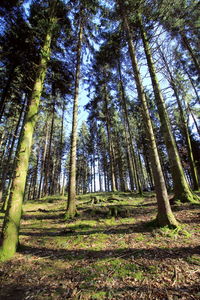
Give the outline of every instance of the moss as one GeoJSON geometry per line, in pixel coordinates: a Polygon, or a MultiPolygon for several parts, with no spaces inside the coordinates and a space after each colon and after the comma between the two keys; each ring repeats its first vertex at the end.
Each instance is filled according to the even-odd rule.
{"type": "Polygon", "coordinates": [[[129,245],[125,242],[127,241],[121,240],[117,242],[118,247],[122,248],[123,249],[129,247],[129,245]]]}
{"type": "Polygon", "coordinates": [[[147,266],[147,272],[151,274],[155,274],[159,272],[159,271],[158,267],[154,265],[149,265],[151,266],[147,266]]]}
{"type": "Polygon", "coordinates": [[[91,295],[91,299],[96,300],[98,300],[105,299],[107,295],[107,293],[103,291],[98,291],[100,292],[96,292],[91,295]]]}
{"type": "Polygon", "coordinates": [[[144,241],[145,238],[144,235],[140,234],[135,237],[135,241],[139,241],[137,242],[141,241],[144,241]]]}
{"type": "Polygon", "coordinates": [[[188,239],[191,235],[190,233],[185,230],[183,225],[181,226],[179,226],[175,228],[170,226],[165,226],[160,228],[159,231],[161,234],[162,235],[170,238],[177,239],[179,239],[177,238],[181,236],[188,237],[188,239]]]}
{"type": "Polygon", "coordinates": [[[200,197],[193,192],[188,188],[183,191],[185,192],[179,193],[177,192],[172,200],[171,199],[172,203],[180,202],[183,203],[192,203],[196,204],[200,203],[200,197]]]}
{"type": "Polygon", "coordinates": [[[191,257],[187,257],[186,261],[191,264],[194,264],[200,266],[200,255],[192,255],[191,257]]]}
{"type": "Polygon", "coordinates": [[[67,211],[64,215],[64,219],[65,221],[69,220],[73,220],[76,216],[76,211],[67,211]]]}

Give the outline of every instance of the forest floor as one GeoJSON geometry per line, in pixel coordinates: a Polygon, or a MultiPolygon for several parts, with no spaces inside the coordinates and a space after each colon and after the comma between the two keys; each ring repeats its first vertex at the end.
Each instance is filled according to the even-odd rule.
{"type": "MultiPolygon", "coordinates": [[[[16,300],[35,299],[40,300],[83,299],[151,299],[173,300],[180,299],[200,299],[200,207],[196,205],[173,205],[173,212],[182,225],[182,229],[173,230],[165,227],[159,229],[153,228],[149,222],[156,217],[156,200],[152,194],[146,192],[144,198],[130,193],[102,193],[97,196],[106,202],[94,204],[90,202],[91,194],[78,197],[78,207],[79,215],[71,221],[64,221],[64,215],[66,204],[66,198],[51,197],[37,201],[30,201],[25,204],[23,210],[23,216],[20,234],[20,249],[13,259],[0,265],[0,300],[12,299],[16,300]]],[[[3,213],[0,217],[2,222],[3,213]]]]}

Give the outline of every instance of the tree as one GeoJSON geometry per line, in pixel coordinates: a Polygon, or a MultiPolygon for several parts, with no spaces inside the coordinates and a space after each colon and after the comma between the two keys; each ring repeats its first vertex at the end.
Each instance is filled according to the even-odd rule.
{"type": "Polygon", "coordinates": [[[198,197],[192,193],[186,180],[176,145],[172,132],[170,123],[168,115],[166,110],[164,101],[156,74],[156,70],[154,64],[147,35],[142,22],[142,17],[139,13],[138,18],[138,22],[140,30],[147,62],[149,71],[151,78],[155,99],[157,106],[160,119],[167,149],[170,163],[173,180],[174,188],[174,194],[175,194],[174,198],[179,200],[183,202],[192,202],[198,200],[198,197]]]}
{"type": "Polygon", "coordinates": [[[66,218],[72,218],[76,213],[76,162],[77,140],[77,134],[78,112],[78,105],[79,87],[80,79],[81,59],[83,43],[83,39],[85,35],[84,34],[88,26],[89,22],[89,15],[95,13],[97,2],[95,1],[86,1],[81,0],[78,1],[77,24],[78,28],[77,47],[76,56],[75,79],[74,98],[73,107],[72,128],[71,135],[70,158],[69,169],[70,167],[69,174],[68,201],[67,203],[66,218]]]}
{"type": "Polygon", "coordinates": [[[27,173],[32,141],[33,132],[37,118],[39,104],[46,72],[51,53],[51,43],[58,19],[56,13],[58,2],[53,0],[47,10],[48,14],[48,20],[45,27],[45,33],[43,39],[43,45],[40,51],[40,61],[31,97],[30,97],[24,124],[23,132],[21,136],[17,153],[17,157],[9,201],[4,220],[2,233],[1,261],[11,257],[15,254],[19,241],[19,231],[22,209],[22,205],[26,180],[27,173]]]}
{"type": "Polygon", "coordinates": [[[156,195],[157,197],[158,211],[157,220],[159,225],[162,226],[168,225],[177,226],[177,222],[171,210],[170,206],[166,187],[162,171],[153,130],[151,121],[149,113],[145,94],[141,79],[137,61],[136,57],[135,48],[133,43],[130,29],[128,20],[126,7],[122,1],[118,0],[117,3],[119,7],[120,13],[127,36],[128,43],[132,66],[135,80],[139,99],[140,99],[142,107],[143,115],[148,137],[151,150],[151,164],[154,178],[156,195]]]}

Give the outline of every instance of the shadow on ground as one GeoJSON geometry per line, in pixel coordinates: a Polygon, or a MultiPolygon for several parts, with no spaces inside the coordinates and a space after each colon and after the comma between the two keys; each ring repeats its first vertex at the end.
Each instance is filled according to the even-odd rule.
{"type": "Polygon", "coordinates": [[[158,247],[148,249],[144,248],[125,249],[109,250],[91,250],[83,249],[75,250],[55,249],[51,249],[44,247],[33,247],[22,245],[19,250],[19,252],[26,255],[29,254],[40,257],[48,257],[48,259],[55,260],[59,259],[68,260],[79,260],[84,258],[87,259],[98,260],[108,258],[116,258],[123,255],[123,259],[133,257],[158,260],[164,260],[168,258],[173,259],[186,258],[191,255],[198,254],[200,253],[200,246],[192,247],[186,247],[164,248],[156,248],[158,247]]]}

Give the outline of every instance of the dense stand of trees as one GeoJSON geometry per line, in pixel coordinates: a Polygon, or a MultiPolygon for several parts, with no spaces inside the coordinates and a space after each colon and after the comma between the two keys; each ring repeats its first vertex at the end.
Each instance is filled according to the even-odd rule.
{"type": "Polygon", "coordinates": [[[156,221],[158,225],[178,226],[169,202],[168,192],[173,192],[175,200],[183,202],[195,202],[200,200],[194,191],[199,189],[200,171],[199,148],[200,144],[199,111],[200,100],[199,91],[200,68],[199,53],[199,1],[176,0],[172,1],[140,0],[93,1],[81,0],[77,1],[57,0],[48,1],[32,0],[29,8],[21,1],[3,1],[0,5],[1,24],[0,57],[0,100],[0,193],[2,210],[5,214],[1,239],[1,258],[6,259],[13,256],[18,246],[20,222],[23,202],[57,194],[61,195],[68,194],[65,218],[72,218],[76,213],[76,194],[101,191],[132,191],[141,195],[146,191],[155,190],[158,208],[156,221]],[[80,92],[83,84],[88,91],[88,102],[83,109],[88,113],[87,119],[78,125],[79,113],[78,105],[82,96],[80,92]],[[65,125],[71,122],[72,128],[65,125]]]}

